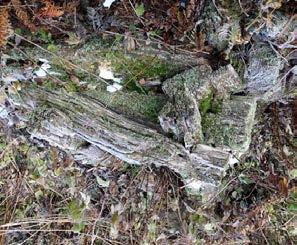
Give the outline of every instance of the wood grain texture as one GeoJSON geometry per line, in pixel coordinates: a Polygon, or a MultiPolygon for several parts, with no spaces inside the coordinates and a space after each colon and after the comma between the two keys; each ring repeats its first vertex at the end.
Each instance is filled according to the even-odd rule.
{"type": "Polygon", "coordinates": [[[102,103],[86,95],[69,94],[35,88],[24,90],[19,94],[18,101],[12,98],[11,101],[18,108],[19,118],[30,118],[31,124],[27,128],[32,138],[35,138],[46,141],[50,144],[61,148],[73,154],[82,154],[86,158],[99,161],[104,153],[108,153],[130,164],[143,165],[149,166],[154,165],[158,167],[165,166],[178,173],[189,187],[195,191],[206,191],[215,190],[226,165],[230,159],[230,155],[224,151],[219,149],[201,145],[197,145],[191,153],[180,144],[175,142],[153,129],[125,117],[123,115],[109,109],[102,103]]]}

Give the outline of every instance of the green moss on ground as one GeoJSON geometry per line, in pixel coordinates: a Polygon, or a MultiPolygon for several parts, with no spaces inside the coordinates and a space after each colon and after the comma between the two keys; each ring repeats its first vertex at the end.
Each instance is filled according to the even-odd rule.
{"type": "Polygon", "coordinates": [[[127,90],[132,91],[136,91],[142,93],[147,93],[147,89],[145,89],[139,85],[139,79],[152,80],[162,80],[171,73],[178,68],[178,66],[167,63],[163,60],[156,58],[158,57],[150,56],[136,57],[132,58],[122,52],[123,51],[110,51],[105,53],[105,56],[108,61],[111,62],[111,66],[113,67],[115,72],[124,76],[123,84],[127,90]]]}

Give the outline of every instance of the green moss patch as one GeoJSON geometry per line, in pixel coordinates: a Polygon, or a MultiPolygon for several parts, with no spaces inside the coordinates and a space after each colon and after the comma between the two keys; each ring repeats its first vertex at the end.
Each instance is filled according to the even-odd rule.
{"type": "Polygon", "coordinates": [[[146,56],[134,58],[127,56],[123,52],[119,51],[113,51],[105,53],[106,59],[112,63],[112,67],[114,68],[115,72],[124,76],[124,82],[125,87],[130,91],[136,91],[141,93],[145,93],[148,91],[139,85],[139,79],[151,80],[155,80],[159,79],[162,80],[178,68],[175,65],[169,64],[163,61],[156,57],[152,56],[146,56]]]}
{"type": "MultiPolygon", "coordinates": [[[[216,118],[217,114],[221,112],[222,108],[222,99],[216,97],[215,92],[211,89],[210,93],[201,100],[199,105],[199,109],[201,116],[201,121],[202,131],[205,137],[208,130],[210,128],[217,128],[213,126],[216,125],[216,118]]],[[[217,133],[213,132],[211,132],[215,134],[217,133]]],[[[207,138],[209,137],[208,135],[207,138]]]]}
{"type": "Polygon", "coordinates": [[[199,110],[201,114],[202,118],[203,117],[208,113],[215,113],[215,114],[220,112],[221,110],[222,99],[216,98],[214,91],[211,91],[207,96],[200,101],[199,106],[199,110]]]}

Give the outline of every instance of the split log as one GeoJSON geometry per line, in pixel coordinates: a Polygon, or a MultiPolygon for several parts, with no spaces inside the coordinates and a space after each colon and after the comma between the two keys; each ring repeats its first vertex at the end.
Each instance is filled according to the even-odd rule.
{"type": "Polygon", "coordinates": [[[158,167],[165,166],[179,174],[182,178],[189,190],[201,193],[207,196],[214,194],[224,170],[224,166],[232,160],[230,154],[218,148],[214,148],[204,145],[198,145],[191,152],[184,148],[181,144],[177,143],[160,133],[156,130],[128,118],[108,108],[103,104],[97,100],[86,95],[81,94],[50,91],[36,87],[22,90],[15,98],[9,98],[9,103],[15,107],[15,114],[23,121],[29,120],[27,128],[32,138],[46,141],[51,145],[56,146],[75,155],[83,155],[87,159],[100,161],[101,155],[108,153],[130,164],[142,165],[149,166],[154,165],[158,167]]]}

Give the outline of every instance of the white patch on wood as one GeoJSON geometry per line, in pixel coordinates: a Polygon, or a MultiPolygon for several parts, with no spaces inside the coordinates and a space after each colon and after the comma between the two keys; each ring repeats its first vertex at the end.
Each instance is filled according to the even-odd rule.
{"type": "Polygon", "coordinates": [[[117,83],[113,83],[112,85],[108,85],[107,87],[107,91],[111,93],[113,93],[122,89],[123,86],[117,83]]]}
{"type": "Polygon", "coordinates": [[[110,8],[110,6],[117,0],[105,0],[105,2],[103,4],[104,7],[109,8],[110,8]]]}
{"type": "Polygon", "coordinates": [[[106,67],[102,66],[100,66],[99,69],[100,71],[99,76],[104,79],[108,80],[112,80],[114,83],[110,85],[108,85],[106,89],[107,89],[108,92],[113,93],[122,89],[123,86],[120,83],[122,82],[121,78],[116,78],[111,70],[106,67]]]}

